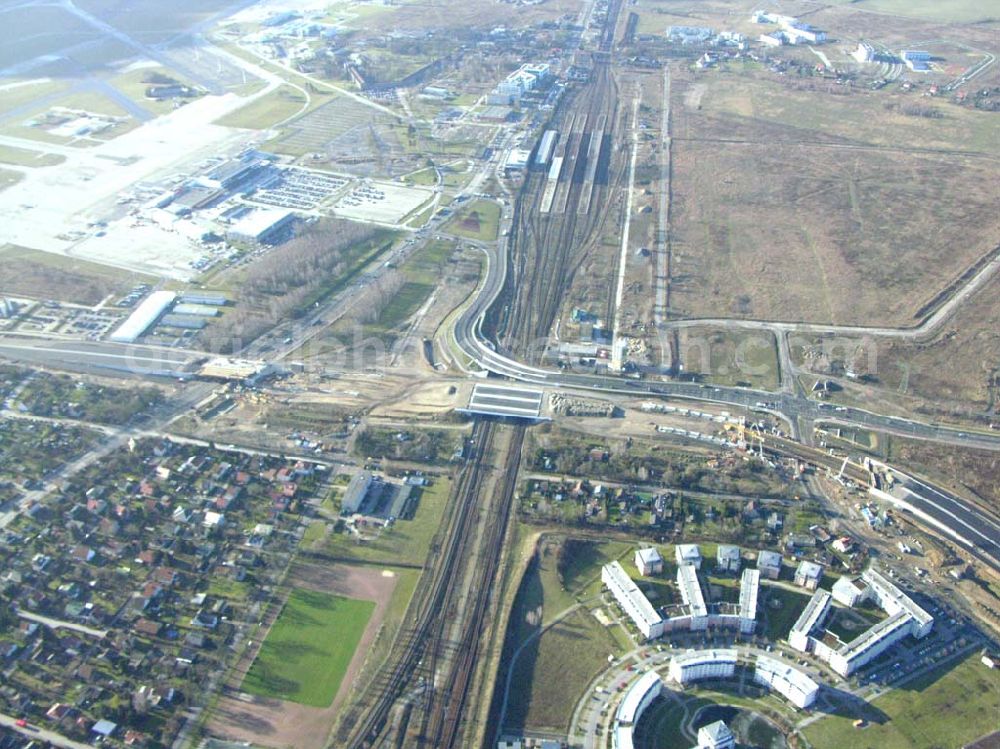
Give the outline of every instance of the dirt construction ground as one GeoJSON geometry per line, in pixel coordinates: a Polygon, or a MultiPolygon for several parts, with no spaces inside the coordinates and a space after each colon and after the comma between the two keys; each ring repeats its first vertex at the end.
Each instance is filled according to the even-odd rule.
{"type": "Polygon", "coordinates": [[[397,579],[390,571],[337,564],[323,567],[300,563],[293,568],[285,585],[289,588],[303,588],[355,598],[375,601],[376,606],[337,694],[329,708],[318,708],[285,701],[241,694],[222,697],[208,726],[208,734],[229,740],[251,742],[255,745],[280,748],[321,749],[326,746],[329,734],[384,618],[397,579]]]}

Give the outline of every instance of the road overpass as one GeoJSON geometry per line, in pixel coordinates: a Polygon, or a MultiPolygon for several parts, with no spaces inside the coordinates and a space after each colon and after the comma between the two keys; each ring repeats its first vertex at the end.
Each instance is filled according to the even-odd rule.
{"type": "MultiPolygon", "coordinates": [[[[675,398],[709,402],[738,409],[763,410],[783,416],[795,424],[799,419],[820,420],[963,447],[1000,450],[1000,436],[956,429],[899,417],[883,415],[853,407],[832,407],[792,392],[777,392],[685,382],[635,379],[536,367],[519,362],[484,336],[482,325],[486,314],[500,299],[509,269],[505,247],[477,245],[487,254],[486,273],[477,296],[454,322],[455,342],[464,355],[478,367],[482,373],[558,390],[582,390],[607,394],[675,398]]],[[[900,505],[945,533],[969,552],[994,569],[1000,572],[1000,524],[982,508],[925,481],[913,479],[915,489],[900,505]]],[[[777,447],[784,453],[837,469],[842,459],[788,440],[777,447]]],[[[866,478],[860,474],[851,477],[866,483],[866,478]]]]}

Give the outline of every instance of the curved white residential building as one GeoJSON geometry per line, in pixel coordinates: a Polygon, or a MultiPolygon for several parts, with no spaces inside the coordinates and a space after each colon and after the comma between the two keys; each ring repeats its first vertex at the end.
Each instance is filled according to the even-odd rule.
{"type": "Polygon", "coordinates": [[[780,660],[764,656],[757,656],[754,674],[754,681],[779,693],[799,708],[807,708],[814,703],[819,690],[818,684],[801,671],[780,660]]]}
{"type": "Polygon", "coordinates": [[[727,678],[733,675],[738,658],[737,650],[733,649],[707,650],[691,651],[673,657],[670,662],[669,673],[671,679],[683,685],[695,681],[714,678],[727,678]]]}
{"type": "Polygon", "coordinates": [[[633,731],[641,716],[648,706],[662,693],[663,683],[657,672],[649,671],[634,682],[625,693],[616,713],[613,735],[613,748],[618,749],[633,749],[633,731]]]}

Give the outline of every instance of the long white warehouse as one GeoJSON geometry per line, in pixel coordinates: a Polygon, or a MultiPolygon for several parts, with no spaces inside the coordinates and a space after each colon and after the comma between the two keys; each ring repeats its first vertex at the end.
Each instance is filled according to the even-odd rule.
{"type": "Polygon", "coordinates": [[[613,734],[613,746],[617,749],[633,749],[633,733],[636,724],[647,707],[662,693],[663,683],[657,672],[649,671],[634,682],[626,692],[616,713],[615,724],[613,734]]]}
{"type": "Polygon", "coordinates": [[[830,608],[832,595],[828,592],[823,590],[817,590],[812,597],[804,610],[791,629],[789,635],[789,644],[794,648],[802,652],[807,652],[811,650],[810,643],[810,637],[812,633],[821,628],[830,608]]]}
{"type": "Polygon", "coordinates": [[[734,673],[738,657],[737,650],[733,649],[691,651],[675,656],[671,660],[669,668],[669,675],[672,680],[682,685],[695,681],[706,679],[730,678],[734,673]]]}
{"type": "Polygon", "coordinates": [[[175,300],[177,295],[170,291],[155,291],[149,295],[109,337],[111,341],[123,343],[132,343],[142,336],[159,318],[175,300]]]}
{"type": "Polygon", "coordinates": [[[601,577],[603,582],[613,594],[616,600],[646,639],[654,639],[663,635],[663,619],[630,577],[618,561],[614,561],[602,567],[601,577]]]}
{"type": "Polygon", "coordinates": [[[682,564],[678,567],[677,578],[678,587],[684,604],[689,607],[691,619],[691,630],[707,629],[708,611],[703,595],[695,566],[691,564],[682,564]]]}
{"type": "Polygon", "coordinates": [[[764,656],[757,656],[754,674],[754,681],[779,693],[799,708],[807,708],[814,703],[819,690],[819,685],[805,674],[782,661],[764,656]]]}

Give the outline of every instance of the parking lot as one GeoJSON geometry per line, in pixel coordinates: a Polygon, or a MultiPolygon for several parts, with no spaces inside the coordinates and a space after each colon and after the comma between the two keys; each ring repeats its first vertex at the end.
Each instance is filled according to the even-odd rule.
{"type": "Polygon", "coordinates": [[[253,200],[258,203],[299,210],[313,210],[331,199],[348,185],[350,180],[344,177],[297,168],[289,168],[281,171],[280,177],[255,193],[253,200]]]}
{"type": "Polygon", "coordinates": [[[335,211],[338,216],[363,221],[369,221],[385,223],[397,223],[433,198],[433,192],[427,189],[400,185],[396,183],[365,181],[339,200],[335,206],[335,211]]]}

